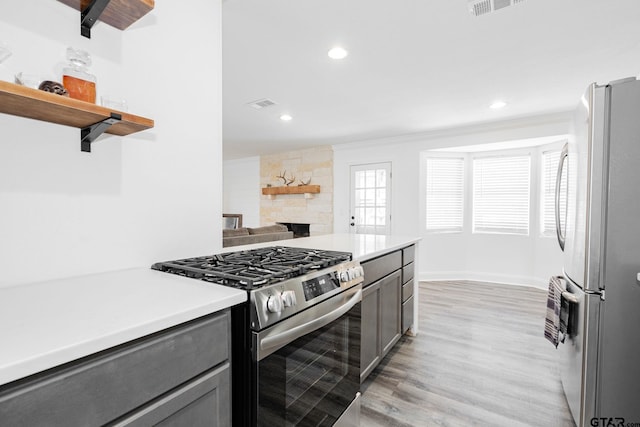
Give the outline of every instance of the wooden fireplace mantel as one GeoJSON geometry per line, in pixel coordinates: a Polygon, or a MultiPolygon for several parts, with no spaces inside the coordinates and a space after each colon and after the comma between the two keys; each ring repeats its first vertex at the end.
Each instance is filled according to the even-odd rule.
{"type": "Polygon", "coordinates": [[[304,194],[306,198],[312,198],[313,194],[320,193],[320,185],[300,185],[298,186],[290,186],[268,187],[262,188],[262,194],[272,198],[277,195],[288,194],[304,194]]]}

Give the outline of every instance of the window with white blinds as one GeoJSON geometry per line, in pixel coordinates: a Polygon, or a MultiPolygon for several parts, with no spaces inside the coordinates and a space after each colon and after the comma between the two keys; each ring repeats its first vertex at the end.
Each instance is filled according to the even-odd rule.
{"type": "Polygon", "coordinates": [[[473,233],[496,233],[529,235],[530,180],[530,155],[520,155],[518,156],[483,157],[473,159],[473,233]]]}
{"type": "Polygon", "coordinates": [[[461,232],[463,228],[464,204],[464,165],[465,161],[463,157],[448,158],[444,157],[428,157],[426,161],[426,229],[431,231],[444,232],[461,232]]]}
{"type": "MultiPolygon", "coordinates": [[[[547,236],[556,236],[555,199],[555,190],[557,175],[557,171],[561,150],[546,151],[542,153],[541,162],[541,175],[540,228],[542,235],[547,236]]],[[[560,221],[562,229],[564,229],[564,225],[566,213],[566,177],[561,178],[560,195],[560,221]]]]}

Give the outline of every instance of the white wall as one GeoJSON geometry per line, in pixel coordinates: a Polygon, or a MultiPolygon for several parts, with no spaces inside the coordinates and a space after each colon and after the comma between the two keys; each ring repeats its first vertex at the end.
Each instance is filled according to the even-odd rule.
{"type": "Polygon", "coordinates": [[[35,0],[27,2],[3,2],[0,6],[0,39],[10,45],[14,54],[4,63],[10,70],[42,74],[59,82],[67,45],[88,50],[93,56],[92,72],[98,77],[98,97],[103,93],[121,94],[128,100],[130,112],[155,119],[155,129],[125,137],[103,136],[94,146],[92,154],[81,153],[78,129],[0,114],[0,285],[14,284],[137,266],[149,266],[156,261],[209,253],[221,247],[222,156],[221,141],[221,43],[220,0],[159,1],[151,13],[122,33],[100,22],[94,27],[90,41],[79,35],[79,12],[57,1],[35,0]]]}
{"type": "Polygon", "coordinates": [[[243,226],[248,227],[256,227],[260,226],[260,200],[261,196],[260,181],[260,157],[248,157],[250,158],[237,159],[224,161],[223,167],[224,173],[224,187],[223,207],[224,213],[243,214],[243,226]]]}
{"type": "MultiPolygon", "coordinates": [[[[339,145],[334,146],[334,182],[349,182],[349,168],[353,165],[388,161],[392,161],[392,206],[391,233],[400,235],[421,236],[418,269],[421,280],[434,279],[473,279],[525,284],[543,287],[549,276],[561,272],[560,252],[554,240],[550,238],[494,235],[474,235],[472,239],[468,234],[427,234],[421,220],[424,216],[424,208],[421,204],[424,187],[420,174],[420,162],[421,152],[432,149],[482,144],[566,134],[568,127],[569,114],[556,114],[546,116],[534,117],[494,124],[462,128],[439,133],[401,137],[339,145]]],[[[336,186],[334,195],[335,205],[334,232],[349,232],[349,186],[336,186]]]]}

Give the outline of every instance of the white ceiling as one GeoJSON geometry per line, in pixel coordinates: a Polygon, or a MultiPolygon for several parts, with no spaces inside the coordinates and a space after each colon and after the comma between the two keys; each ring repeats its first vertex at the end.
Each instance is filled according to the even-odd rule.
{"type": "Polygon", "coordinates": [[[640,75],[640,0],[528,0],[477,18],[468,13],[468,0],[225,0],[223,4],[223,121],[224,159],[231,159],[279,152],[306,147],[429,132],[456,127],[571,110],[590,82],[603,83],[625,77],[640,75]],[[347,59],[336,61],[328,58],[326,52],[338,43],[350,51],[347,59]],[[278,104],[258,111],[245,104],[263,98],[269,98],[278,104]],[[487,108],[496,99],[502,99],[509,104],[499,111],[487,108]],[[290,122],[282,122],[278,117],[285,112],[294,117],[290,122]]]}

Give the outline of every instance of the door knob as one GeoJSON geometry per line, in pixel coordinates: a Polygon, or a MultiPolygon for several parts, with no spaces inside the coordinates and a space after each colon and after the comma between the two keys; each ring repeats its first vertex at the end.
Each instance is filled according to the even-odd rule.
{"type": "Polygon", "coordinates": [[[351,222],[350,225],[353,226],[356,224],[353,222],[351,222]]]}

